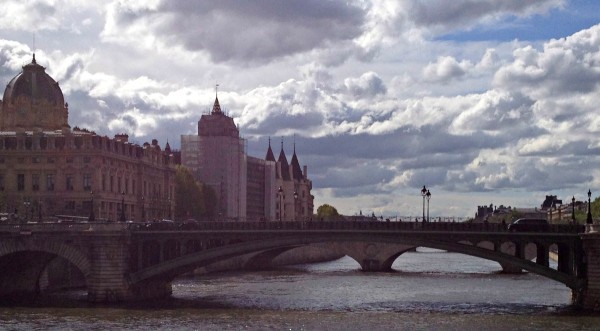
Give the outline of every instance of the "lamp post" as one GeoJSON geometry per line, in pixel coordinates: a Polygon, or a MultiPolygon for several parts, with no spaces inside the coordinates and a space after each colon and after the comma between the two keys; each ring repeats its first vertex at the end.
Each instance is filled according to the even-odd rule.
{"type": "Polygon", "coordinates": [[[125,212],[124,197],[125,193],[123,190],[122,195],[121,213],[119,221],[125,223],[126,221],[125,212]]]}
{"type": "Polygon", "coordinates": [[[141,198],[141,202],[142,214],[142,222],[145,222],[145,208],[144,201],[144,197],[142,194],[141,198]]]}
{"type": "Polygon", "coordinates": [[[41,201],[38,201],[38,222],[41,223],[42,221],[42,206],[41,201]]]}
{"type": "Polygon", "coordinates": [[[592,224],[593,222],[591,211],[591,189],[589,189],[588,192],[588,211],[587,215],[586,224],[592,224]]]}
{"type": "Polygon", "coordinates": [[[293,195],[294,199],[294,220],[295,220],[297,213],[298,215],[297,210],[297,203],[298,195],[296,191],[295,190],[293,195]]]}
{"type": "Polygon", "coordinates": [[[572,202],[572,224],[576,224],[575,215],[575,199],[573,195],[572,202]]]}
{"type": "Polygon", "coordinates": [[[278,190],[279,202],[279,221],[282,222],[282,217],[284,208],[283,207],[283,190],[281,186],[280,186],[278,190]]]}
{"type": "Polygon", "coordinates": [[[93,190],[89,193],[91,194],[91,198],[90,213],[88,221],[90,222],[94,222],[95,221],[94,206],[94,199],[93,190]]]}
{"type": "Polygon", "coordinates": [[[25,200],[23,203],[25,207],[25,214],[24,212],[25,217],[25,221],[26,223],[28,219],[29,221],[30,215],[30,202],[29,200],[25,200]]]}
{"type": "Polygon", "coordinates": [[[427,222],[429,222],[429,203],[431,196],[431,194],[429,190],[428,189],[426,193],[425,197],[426,195],[427,205],[427,222]]]}
{"type": "Polygon", "coordinates": [[[424,185],[421,191],[421,193],[423,200],[423,216],[422,221],[425,222],[425,204],[426,194],[428,190],[426,189],[425,185],[424,185]]]}

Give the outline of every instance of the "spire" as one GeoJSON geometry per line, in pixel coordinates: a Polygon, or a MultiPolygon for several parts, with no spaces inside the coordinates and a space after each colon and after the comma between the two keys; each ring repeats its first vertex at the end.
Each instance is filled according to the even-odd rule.
{"type": "Polygon", "coordinates": [[[222,114],[221,108],[218,99],[218,90],[219,84],[216,84],[215,89],[215,99],[212,111],[212,114],[222,114]]]}
{"type": "Polygon", "coordinates": [[[33,53],[33,57],[32,62],[33,64],[37,64],[35,56],[35,53],[33,53]]]}
{"type": "Polygon", "coordinates": [[[266,156],[266,160],[269,161],[276,161],[274,157],[274,155],[271,148],[271,140],[269,136],[268,149],[266,156]]]}
{"type": "Polygon", "coordinates": [[[166,152],[170,154],[171,153],[171,149],[170,145],[168,141],[168,138],[167,141],[164,151],[165,149],[165,153],[166,152]]]}
{"type": "Polygon", "coordinates": [[[280,155],[277,161],[279,164],[279,168],[280,172],[278,177],[283,179],[284,180],[291,180],[290,172],[289,170],[289,166],[285,153],[283,149],[283,138],[282,138],[280,155]]]}
{"type": "Polygon", "coordinates": [[[297,180],[303,179],[303,174],[296,154],[295,143],[295,137],[294,135],[293,154],[292,159],[290,165],[292,169],[291,170],[292,179],[297,180]]]}

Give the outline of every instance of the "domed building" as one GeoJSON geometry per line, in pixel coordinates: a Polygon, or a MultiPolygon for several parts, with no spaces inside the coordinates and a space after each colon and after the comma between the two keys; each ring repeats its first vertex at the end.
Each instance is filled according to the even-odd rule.
{"type": "Polygon", "coordinates": [[[61,130],[69,127],[68,122],[68,105],[65,104],[63,95],[58,83],[45,72],[45,68],[37,63],[34,55],[31,63],[23,66],[23,71],[15,76],[8,84],[4,92],[0,120],[0,130],[5,131],[16,131],[20,129],[30,128],[39,130],[61,130]]]}
{"type": "Polygon", "coordinates": [[[45,68],[37,63],[34,54],[32,62],[22,67],[22,71],[9,82],[0,101],[0,212],[10,213],[12,219],[35,221],[57,219],[72,219],[139,220],[169,218],[174,208],[174,185],[175,169],[170,150],[162,151],[156,140],[142,146],[130,143],[127,134],[120,134],[111,138],[83,129],[71,128],[68,122],[69,109],[58,83],[45,72],[45,68]]]}

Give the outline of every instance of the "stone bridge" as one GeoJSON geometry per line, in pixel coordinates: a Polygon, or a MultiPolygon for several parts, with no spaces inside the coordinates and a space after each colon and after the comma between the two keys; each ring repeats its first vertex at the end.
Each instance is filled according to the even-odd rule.
{"type": "Polygon", "coordinates": [[[389,271],[395,259],[403,253],[416,247],[427,247],[460,253],[495,261],[510,271],[526,270],[560,282],[572,289],[574,303],[593,309],[600,307],[600,237],[592,227],[552,225],[548,232],[512,233],[495,224],[380,222],[314,222],[263,222],[259,223],[205,222],[197,224],[144,223],[10,224],[0,225],[0,296],[34,295],[40,291],[40,278],[50,261],[57,258],[66,260],[81,272],[86,283],[89,300],[93,302],[112,302],[163,297],[171,294],[171,282],[175,277],[223,260],[246,255],[247,267],[263,267],[284,251],[309,245],[327,243],[333,248],[355,259],[365,271],[389,271]],[[550,267],[548,255],[551,250],[558,255],[557,268],[550,267]]]}

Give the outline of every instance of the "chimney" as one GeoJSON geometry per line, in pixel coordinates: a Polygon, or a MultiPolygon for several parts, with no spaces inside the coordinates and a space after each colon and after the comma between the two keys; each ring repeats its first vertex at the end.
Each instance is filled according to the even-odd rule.
{"type": "Polygon", "coordinates": [[[115,140],[125,143],[128,142],[128,135],[124,133],[120,133],[122,134],[116,134],[115,136],[115,140]]]}
{"type": "Polygon", "coordinates": [[[307,167],[305,164],[303,167],[303,176],[306,180],[307,178],[307,167]]]}

